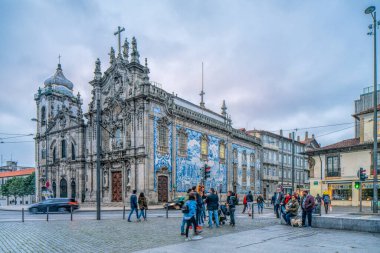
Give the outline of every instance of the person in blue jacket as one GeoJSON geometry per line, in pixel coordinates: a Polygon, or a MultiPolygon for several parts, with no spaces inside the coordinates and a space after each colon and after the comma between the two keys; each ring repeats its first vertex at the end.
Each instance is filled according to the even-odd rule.
{"type": "Polygon", "coordinates": [[[134,190],[133,189],[133,193],[130,198],[130,204],[131,208],[128,219],[128,222],[131,222],[131,217],[134,211],[135,213],[136,211],[136,215],[137,221],[142,221],[139,219],[138,210],[138,205],[136,193],[138,191],[134,190]]]}
{"type": "Polygon", "coordinates": [[[197,225],[196,220],[197,202],[195,200],[195,195],[192,191],[189,195],[189,199],[185,204],[183,208],[184,220],[186,220],[186,239],[184,240],[188,241],[192,239],[191,236],[189,239],[189,227],[192,225],[194,232],[195,235],[198,235],[198,233],[196,229],[197,225]]]}

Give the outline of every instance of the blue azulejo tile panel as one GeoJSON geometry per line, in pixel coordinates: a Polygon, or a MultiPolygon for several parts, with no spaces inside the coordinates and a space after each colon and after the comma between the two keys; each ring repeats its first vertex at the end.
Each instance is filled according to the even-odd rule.
{"type": "MultiPolygon", "coordinates": [[[[162,168],[166,168],[170,175],[172,168],[172,123],[168,124],[168,150],[169,152],[165,154],[161,154],[158,150],[158,125],[157,121],[159,120],[159,117],[155,116],[153,126],[154,124],[154,178],[154,190],[157,191],[157,182],[156,172],[162,168]]],[[[170,189],[172,184],[171,177],[171,176],[169,176],[169,181],[170,189]]]]}
{"type": "MultiPolygon", "coordinates": [[[[206,191],[207,190],[212,187],[219,191],[220,187],[223,193],[227,191],[227,168],[225,163],[220,163],[219,152],[219,143],[221,139],[211,135],[207,136],[209,144],[208,147],[208,158],[206,162],[201,159],[201,148],[200,146],[202,133],[188,128],[184,128],[187,134],[187,152],[186,156],[178,156],[178,135],[176,139],[176,187],[177,192],[185,192],[190,188],[200,183],[203,175],[201,175],[201,168],[206,164],[211,167],[210,179],[209,177],[205,182],[206,191]]],[[[177,124],[177,131],[182,127],[177,124]]]]}

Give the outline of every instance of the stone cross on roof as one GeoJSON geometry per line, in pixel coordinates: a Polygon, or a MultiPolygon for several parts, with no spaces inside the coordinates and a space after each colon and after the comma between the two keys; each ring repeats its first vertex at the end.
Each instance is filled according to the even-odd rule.
{"type": "Polygon", "coordinates": [[[118,53],[120,56],[121,52],[121,32],[125,31],[125,30],[124,26],[122,29],[119,25],[118,27],[118,31],[114,32],[115,37],[117,34],[118,36],[118,53]]]}

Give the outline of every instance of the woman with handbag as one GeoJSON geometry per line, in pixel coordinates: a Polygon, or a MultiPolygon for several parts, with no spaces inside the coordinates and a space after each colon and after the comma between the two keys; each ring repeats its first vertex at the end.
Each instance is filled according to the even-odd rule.
{"type": "Polygon", "coordinates": [[[143,192],[141,192],[138,199],[138,203],[140,211],[139,219],[140,219],[142,215],[144,219],[145,222],[147,218],[146,215],[146,211],[148,208],[147,201],[146,197],[145,197],[143,192]]]}

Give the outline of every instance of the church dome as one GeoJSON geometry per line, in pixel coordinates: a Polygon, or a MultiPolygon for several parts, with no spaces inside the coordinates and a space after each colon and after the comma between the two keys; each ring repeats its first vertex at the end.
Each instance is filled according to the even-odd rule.
{"type": "Polygon", "coordinates": [[[65,77],[62,71],[61,64],[58,64],[58,67],[55,74],[47,79],[45,80],[44,85],[46,86],[50,86],[54,85],[63,86],[69,89],[69,90],[73,90],[73,83],[65,77]]]}

